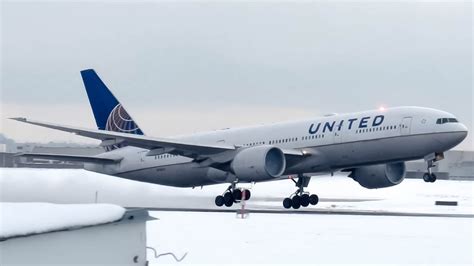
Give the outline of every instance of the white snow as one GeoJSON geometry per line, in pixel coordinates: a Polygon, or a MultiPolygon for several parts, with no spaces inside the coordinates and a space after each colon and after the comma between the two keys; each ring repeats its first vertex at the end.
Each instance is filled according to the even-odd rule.
{"type": "MultiPolygon", "coordinates": [[[[236,219],[234,213],[152,212],[149,214],[161,220],[147,222],[147,244],[157,249],[158,253],[173,251],[178,257],[189,252],[183,263],[202,264],[300,264],[369,264],[462,264],[473,265],[474,218],[358,216],[342,215],[263,214],[251,213],[248,219],[236,219]]],[[[136,182],[80,170],[12,169],[0,169],[0,201],[37,201],[61,203],[111,203],[123,206],[182,208],[214,208],[214,197],[226,190],[226,184],[194,189],[186,188],[175,188],[136,182]]],[[[408,179],[397,186],[385,189],[369,190],[361,187],[354,181],[346,177],[334,176],[314,177],[307,190],[320,196],[322,201],[312,208],[323,210],[358,210],[400,212],[461,214],[474,214],[474,182],[438,180],[434,183],[426,183],[421,180],[408,179]],[[457,200],[460,206],[435,206],[435,200],[457,200]]],[[[282,209],[281,200],[296,190],[292,181],[284,180],[276,182],[259,183],[252,187],[252,199],[246,203],[249,209],[282,209]]],[[[156,261],[150,252],[147,256],[152,263],[161,264],[175,263],[171,257],[162,257],[156,261]]]]}
{"type": "MultiPolygon", "coordinates": [[[[450,265],[461,264],[474,265],[473,218],[465,218],[361,216],[341,215],[276,214],[265,214],[251,213],[247,219],[236,219],[235,213],[155,212],[149,214],[161,220],[147,222],[147,245],[156,248],[158,252],[173,252],[179,257],[188,252],[187,256],[182,263],[189,264],[221,265],[276,264],[294,265],[299,264],[319,265],[324,264],[356,264],[365,265],[370,264],[379,265],[384,264],[450,265]]],[[[177,264],[172,257],[153,258],[150,251],[147,256],[152,265],[177,264]]]]}
{"type": "Polygon", "coordinates": [[[119,220],[124,216],[125,209],[119,206],[108,204],[62,204],[40,203],[0,203],[0,238],[7,238],[15,236],[21,236],[82,227],[103,224],[119,220]]]}

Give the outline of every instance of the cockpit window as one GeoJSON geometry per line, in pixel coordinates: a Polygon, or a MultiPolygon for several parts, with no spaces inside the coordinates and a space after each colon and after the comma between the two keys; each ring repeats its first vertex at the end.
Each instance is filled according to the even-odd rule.
{"type": "Polygon", "coordinates": [[[436,123],[438,124],[453,123],[458,123],[458,120],[455,118],[439,118],[436,123]]]}

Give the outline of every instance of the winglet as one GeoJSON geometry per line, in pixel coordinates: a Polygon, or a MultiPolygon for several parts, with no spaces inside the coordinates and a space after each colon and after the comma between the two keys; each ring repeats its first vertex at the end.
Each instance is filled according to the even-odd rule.
{"type": "Polygon", "coordinates": [[[23,117],[12,117],[14,118],[9,118],[9,119],[21,122],[27,122],[27,119],[23,117]]]}

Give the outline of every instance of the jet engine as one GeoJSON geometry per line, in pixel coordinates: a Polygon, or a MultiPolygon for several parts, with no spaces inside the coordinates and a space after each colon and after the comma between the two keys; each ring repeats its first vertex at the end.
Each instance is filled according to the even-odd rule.
{"type": "Polygon", "coordinates": [[[278,177],[282,175],[286,168],[286,159],[281,149],[273,146],[263,145],[265,146],[258,146],[246,148],[237,153],[231,163],[231,169],[240,181],[245,181],[249,182],[270,180],[278,177]]]}
{"type": "Polygon", "coordinates": [[[359,183],[363,187],[370,189],[384,188],[400,184],[404,179],[406,172],[406,167],[404,162],[398,162],[400,163],[383,164],[379,165],[367,166],[361,167],[354,170],[352,172],[349,176],[359,183]]]}

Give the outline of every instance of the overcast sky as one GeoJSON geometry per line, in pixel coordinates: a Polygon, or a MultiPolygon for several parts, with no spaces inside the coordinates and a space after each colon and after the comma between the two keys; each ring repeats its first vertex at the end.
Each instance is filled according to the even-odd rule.
{"type": "MultiPolygon", "coordinates": [[[[471,1],[427,3],[406,1],[381,3],[369,2],[244,2],[222,3],[198,1],[192,2],[78,2],[69,3],[33,1],[29,2],[3,1],[1,15],[2,30],[1,39],[1,132],[19,141],[89,141],[84,138],[4,120],[12,116],[25,116],[35,119],[94,128],[95,124],[79,74],[80,69],[94,68],[148,135],[159,136],[189,133],[226,127],[312,117],[327,113],[342,113],[377,108],[382,105],[387,107],[409,105],[432,107],[453,113],[473,131],[472,6],[471,1]]],[[[460,148],[473,149],[471,136],[460,148]]]]}

